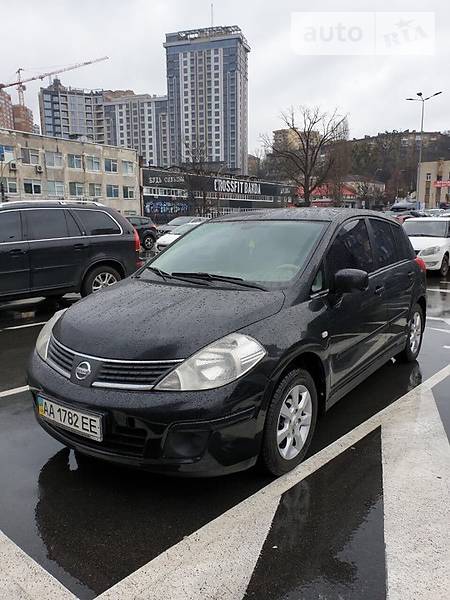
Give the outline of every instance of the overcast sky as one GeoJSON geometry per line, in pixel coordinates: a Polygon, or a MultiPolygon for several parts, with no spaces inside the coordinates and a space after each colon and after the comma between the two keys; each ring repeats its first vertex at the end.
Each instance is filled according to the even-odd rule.
{"type": "MultiPolygon", "coordinates": [[[[425,130],[450,130],[450,4],[448,0],[423,1],[371,0],[307,0],[215,0],[214,5],[214,25],[240,25],[251,47],[249,58],[249,152],[259,146],[259,135],[280,127],[279,113],[291,105],[320,105],[325,111],[337,107],[342,114],[348,114],[351,138],[386,130],[419,128],[419,103],[403,100],[421,90],[428,94],[442,89],[445,93],[427,103],[425,130]],[[313,11],[433,11],[436,16],[436,47],[434,56],[305,56],[294,52],[291,43],[291,16],[293,12],[313,11]]],[[[111,60],[60,75],[62,82],[73,87],[113,89],[132,89],[137,93],[166,93],[164,35],[168,32],[210,26],[210,0],[49,0],[12,2],[1,0],[2,59],[0,65],[0,82],[15,80],[14,70],[21,66],[26,70],[23,76],[29,76],[53,66],[61,66],[105,55],[111,60]]],[[[29,83],[26,93],[26,102],[33,110],[38,121],[37,97],[39,82],[29,83]]],[[[16,100],[16,92],[9,90],[16,100]]]]}

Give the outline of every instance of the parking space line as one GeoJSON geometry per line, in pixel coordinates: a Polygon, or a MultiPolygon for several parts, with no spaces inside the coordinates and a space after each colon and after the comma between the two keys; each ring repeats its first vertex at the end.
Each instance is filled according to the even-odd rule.
{"type": "MultiPolygon", "coordinates": [[[[99,596],[103,600],[156,600],[163,597],[170,597],[179,600],[199,600],[219,597],[223,600],[239,600],[247,586],[249,577],[248,570],[236,568],[236,558],[246,547],[245,541],[254,526],[265,529],[268,523],[258,521],[258,514],[273,512],[282,494],[342,453],[378,427],[382,427],[399,411],[409,411],[413,420],[417,410],[427,398],[431,389],[450,375],[450,364],[402,397],[302,463],[292,471],[274,481],[167,550],[99,596]],[[233,537],[234,544],[227,543],[233,537]]],[[[411,559],[417,558],[417,564],[423,564],[421,552],[426,553],[429,549],[430,538],[426,538],[423,545],[411,559]]],[[[433,580],[433,569],[428,571],[420,571],[424,578],[421,589],[433,580]]],[[[258,543],[255,539],[255,546],[250,549],[259,553],[258,543]]]]}
{"type": "Polygon", "coordinates": [[[439,332],[450,333],[450,329],[446,329],[431,327],[427,327],[428,330],[438,331],[439,332]]]}
{"type": "Polygon", "coordinates": [[[21,393],[29,390],[29,386],[25,385],[20,387],[14,388],[8,390],[0,391],[0,398],[2,398],[21,393]]]}
{"type": "Polygon", "coordinates": [[[449,289],[435,288],[427,288],[427,291],[430,292],[450,293],[450,291],[449,289]]]}
{"type": "Polygon", "coordinates": [[[11,326],[0,329],[0,332],[4,331],[20,329],[43,325],[48,321],[44,321],[42,322],[30,323],[21,325],[11,326]]]}

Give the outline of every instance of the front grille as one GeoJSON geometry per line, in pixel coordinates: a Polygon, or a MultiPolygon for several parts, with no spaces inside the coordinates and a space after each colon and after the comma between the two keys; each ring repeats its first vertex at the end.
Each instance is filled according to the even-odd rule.
{"type": "Polygon", "coordinates": [[[103,362],[93,385],[95,387],[107,387],[114,386],[118,387],[134,385],[138,390],[138,386],[147,387],[151,387],[174,367],[174,362],[161,361],[150,363],[135,363],[103,362]]]}
{"type": "Polygon", "coordinates": [[[66,378],[70,378],[73,366],[84,360],[90,361],[94,367],[93,372],[95,373],[91,386],[95,387],[138,390],[145,390],[152,389],[154,385],[177,365],[181,363],[182,359],[155,361],[129,361],[96,357],[76,352],[60,343],[52,336],[49,343],[48,352],[48,359],[49,365],[66,378]]]}
{"type": "Polygon", "coordinates": [[[69,378],[72,369],[75,353],[57,342],[53,336],[52,336],[49,343],[47,357],[51,365],[61,374],[68,378],[69,378]]]}

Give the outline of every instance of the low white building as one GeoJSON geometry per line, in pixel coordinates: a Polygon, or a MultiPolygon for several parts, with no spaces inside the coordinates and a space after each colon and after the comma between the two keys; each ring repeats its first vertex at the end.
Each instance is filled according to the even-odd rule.
{"type": "Polygon", "coordinates": [[[117,210],[125,215],[141,214],[140,183],[138,155],[135,150],[104,145],[82,140],[70,140],[4,129],[0,129],[0,201],[52,199],[80,199],[98,201],[117,210]]]}
{"type": "Polygon", "coordinates": [[[439,208],[441,204],[450,204],[450,160],[437,160],[439,161],[423,162],[420,165],[420,176],[418,200],[426,208],[439,208]]]}

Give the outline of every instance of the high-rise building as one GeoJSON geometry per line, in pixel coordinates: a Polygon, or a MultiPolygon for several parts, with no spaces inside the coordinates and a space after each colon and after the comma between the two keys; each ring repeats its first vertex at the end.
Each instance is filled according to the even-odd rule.
{"type": "Polygon", "coordinates": [[[131,91],[124,92],[116,91],[104,91],[104,108],[106,135],[106,143],[136,149],[146,165],[168,166],[167,113],[167,97],[147,94],[135,94],[131,91]]]}
{"type": "Polygon", "coordinates": [[[68,88],[62,85],[60,79],[54,79],[53,83],[46,88],[41,88],[39,95],[39,100],[42,134],[70,139],[84,137],[98,143],[105,143],[103,103],[103,95],[101,91],[94,91],[68,88]]]}
{"type": "Polygon", "coordinates": [[[248,134],[248,77],[247,56],[250,48],[240,28],[236,26],[227,26],[168,33],[164,45],[166,52],[170,165],[201,161],[226,164],[228,169],[243,174],[247,174],[248,134]]]}
{"type": "Polygon", "coordinates": [[[9,94],[3,90],[0,89],[0,128],[14,129],[13,111],[11,98],[9,94]]]}

